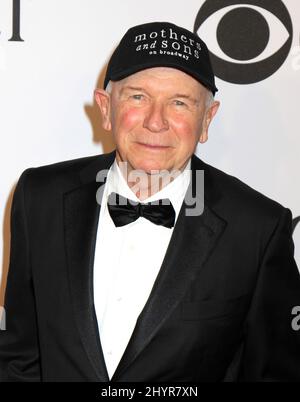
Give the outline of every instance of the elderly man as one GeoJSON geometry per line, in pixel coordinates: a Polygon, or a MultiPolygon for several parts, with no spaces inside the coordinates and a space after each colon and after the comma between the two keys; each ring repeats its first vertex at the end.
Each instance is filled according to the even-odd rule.
{"type": "Polygon", "coordinates": [[[103,89],[96,89],[95,96],[101,112],[104,129],[112,132],[116,147],[115,152],[27,170],[21,176],[15,193],[12,212],[12,249],[5,301],[7,329],[0,334],[0,377],[2,381],[145,381],[149,382],[252,381],[300,380],[300,334],[292,328],[292,309],[300,303],[300,280],[293,254],[290,210],[259,193],[237,179],[205,163],[193,154],[198,143],[207,141],[209,126],[220,105],[213,97],[217,91],[206,45],[198,36],[171,23],[162,22],[139,25],[128,30],[110,59],[103,89]]]}

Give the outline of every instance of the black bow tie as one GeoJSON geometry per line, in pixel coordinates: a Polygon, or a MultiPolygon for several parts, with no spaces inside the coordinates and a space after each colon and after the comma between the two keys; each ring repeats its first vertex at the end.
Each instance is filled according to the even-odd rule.
{"type": "Polygon", "coordinates": [[[143,217],[158,225],[162,225],[171,229],[174,225],[175,219],[175,211],[169,199],[164,199],[155,201],[155,204],[147,203],[139,203],[128,199],[114,192],[109,195],[107,203],[110,215],[116,227],[125,225],[135,221],[140,217],[143,217]]]}

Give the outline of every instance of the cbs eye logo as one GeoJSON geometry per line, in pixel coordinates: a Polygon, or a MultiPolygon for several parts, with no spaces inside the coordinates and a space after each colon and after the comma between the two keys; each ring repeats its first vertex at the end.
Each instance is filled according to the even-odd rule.
{"type": "Polygon", "coordinates": [[[198,12],[194,26],[194,32],[202,38],[209,37],[208,44],[211,60],[216,76],[228,82],[239,84],[250,84],[264,80],[276,72],[285,61],[291,48],[293,33],[292,21],[289,12],[281,0],[254,0],[250,1],[220,0],[206,0],[198,12]],[[281,42],[278,50],[278,37],[281,42]]]}

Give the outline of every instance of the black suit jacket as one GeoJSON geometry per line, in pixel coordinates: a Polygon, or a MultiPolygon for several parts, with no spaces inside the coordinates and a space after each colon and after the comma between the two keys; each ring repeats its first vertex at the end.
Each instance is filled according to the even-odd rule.
{"type": "MultiPolygon", "coordinates": [[[[192,155],[192,171],[204,169],[205,187],[204,212],[199,216],[186,216],[184,202],[181,210],[163,262],[148,299],[139,316],[129,343],[111,381],[197,382],[204,381],[257,381],[300,380],[300,333],[292,329],[292,308],[300,304],[300,284],[299,273],[293,257],[294,246],[291,235],[291,212],[238,180],[205,163],[192,155]]],[[[109,168],[115,157],[114,153],[84,158],[26,170],[21,176],[15,192],[12,210],[11,256],[5,299],[7,331],[0,331],[0,381],[109,381],[102,351],[93,299],[93,265],[95,242],[100,208],[94,196],[99,185],[95,180],[97,171],[109,168]]]]}

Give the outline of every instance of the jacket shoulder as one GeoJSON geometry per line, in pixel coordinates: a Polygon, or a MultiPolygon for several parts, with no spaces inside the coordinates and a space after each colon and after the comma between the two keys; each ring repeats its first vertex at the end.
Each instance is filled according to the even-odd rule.
{"type": "Polygon", "coordinates": [[[277,201],[267,196],[244,182],[235,176],[227,173],[211,165],[204,163],[205,169],[209,176],[209,180],[213,183],[213,185],[221,196],[220,198],[222,205],[222,207],[230,213],[234,213],[236,215],[248,215],[251,219],[251,216],[262,217],[278,218],[287,208],[277,201]]]}
{"type": "Polygon", "coordinates": [[[95,161],[99,159],[105,160],[110,154],[99,154],[95,155],[77,158],[53,163],[36,167],[31,167],[25,170],[32,175],[40,176],[46,175],[46,176],[54,174],[55,175],[60,174],[60,175],[73,173],[77,173],[84,168],[95,161]]]}
{"type": "Polygon", "coordinates": [[[31,167],[25,170],[20,177],[19,181],[26,181],[26,187],[32,190],[36,189],[40,191],[51,188],[58,192],[60,189],[64,191],[75,186],[80,184],[80,173],[91,166],[104,165],[108,166],[113,158],[113,152],[105,154],[101,154],[62,161],[46,165],[35,167],[31,167]]]}

